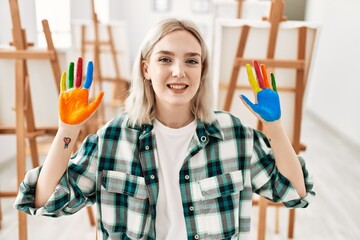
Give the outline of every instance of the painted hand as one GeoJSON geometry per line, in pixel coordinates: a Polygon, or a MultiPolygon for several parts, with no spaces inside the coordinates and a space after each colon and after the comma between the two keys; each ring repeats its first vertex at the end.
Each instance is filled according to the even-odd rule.
{"type": "Polygon", "coordinates": [[[66,72],[63,72],[61,79],[60,88],[61,90],[59,98],[59,112],[60,120],[64,123],[72,125],[80,124],[86,121],[96,110],[100,104],[104,93],[101,91],[97,96],[93,102],[89,104],[89,89],[92,83],[93,77],[93,64],[91,61],[88,63],[86,77],[83,87],[81,89],[82,75],[82,58],[78,58],[77,67],[75,83],[75,89],[73,85],[74,83],[74,64],[72,61],[69,66],[68,81],[66,85],[66,72]]]}
{"type": "Polygon", "coordinates": [[[254,93],[256,100],[255,104],[250,101],[245,95],[240,95],[244,103],[260,120],[264,120],[268,122],[272,122],[277,120],[281,118],[281,113],[280,100],[277,91],[275,77],[273,73],[271,73],[272,85],[272,90],[269,82],[267,73],[265,65],[261,64],[261,68],[256,60],[254,63],[254,68],[256,73],[257,81],[253,73],[251,65],[247,63],[246,67],[249,81],[254,93]]]}

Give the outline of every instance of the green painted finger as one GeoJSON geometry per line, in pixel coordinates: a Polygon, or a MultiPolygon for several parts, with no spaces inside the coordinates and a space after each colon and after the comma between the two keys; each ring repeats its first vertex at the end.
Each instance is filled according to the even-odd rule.
{"type": "Polygon", "coordinates": [[[68,72],[68,89],[69,89],[73,88],[74,80],[74,62],[70,62],[68,72]]]}
{"type": "Polygon", "coordinates": [[[270,75],[272,80],[272,87],[275,92],[277,92],[277,89],[275,77],[273,73],[271,71],[270,75]]]}
{"type": "Polygon", "coordinates": [[[66,72],[63,72],[61,77],[60,86],[60,92],[62,92],[66,91],[66,72]]]}
{"type": "Polygon", "coordinates": [[[261,90],[256,79],[255,78],[254,74],[253,73],[252,68],[250,64],[246,64],[246,68],[248,76],[248,79],[251,86],[254,92],[257,93],[261,90]]]}

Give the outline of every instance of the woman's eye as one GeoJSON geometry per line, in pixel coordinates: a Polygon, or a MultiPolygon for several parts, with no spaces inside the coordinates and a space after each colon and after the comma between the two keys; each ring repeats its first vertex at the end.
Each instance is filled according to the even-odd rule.
{"type": "Polygon", "coordinates": [[[159,57],[159,62],[164,62],[167,63],[172,61],[170,59],[165,57],[161,57],[160,59],[159,57]]]}
{"type": "Polygon", "coordinates": [[[185,62],[193,65],[195,65],[199,63],[197,60],[193,59],[190,59],[185,62]]]}

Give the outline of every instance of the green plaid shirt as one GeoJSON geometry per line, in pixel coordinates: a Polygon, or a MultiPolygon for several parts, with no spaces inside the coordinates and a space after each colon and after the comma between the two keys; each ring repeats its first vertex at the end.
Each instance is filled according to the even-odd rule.
{"type": "MultiPolygon", "coordinates": [[[[110,122],[95,134],[87,137],[77,152],[72,156],[68,168],[54,192],[44,207],[36,209],[34,205],[34,196],[37,180],[41,167],[29,171],[20,187],[19,193],[14,205],[18,209],[32,215],[41,215],[55,217],[72,214],[89,204],[97,203],[97,210],[99,239],[155,239],[156,204],[159,190],[157,168],[157,148],[152,124],[131,128],[126,114],[110,122]]],[[[254,192],[276,202],[282,202],[288,207],[306,207],[315,194],[312,190],[313,185],[305,167],[304,161],[300,158],[308,194],[305,198],[300,198],[296,191],[285,177],[280,174],[276,167],[269,143],[262,133],[242,125],[239,119],[227,113],[216,112],[217,120],[210,124],[206,124],[198,120],[196,132],[190,144],[186,158],[178,160],[184,162],[179,174],[179,182],[182,199],[183,213],[185,219],[188,239],[245,239],[250,231],[252,196],[254,192]]]]}

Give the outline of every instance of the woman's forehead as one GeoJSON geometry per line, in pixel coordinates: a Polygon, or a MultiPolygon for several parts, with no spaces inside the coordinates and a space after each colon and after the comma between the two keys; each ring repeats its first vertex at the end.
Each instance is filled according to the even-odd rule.
{"type": "Polygon", "coordinates": [[[199,42],[196,37],[193,36],[190,32],[183,30],[179,30],[170,33],[166,35],[155,44],[153,51],[153,53],[164,52],[171,52],[175,54],[179,53],[186,54],[197,54],[201,55],[202,50],[199,42]]]}

